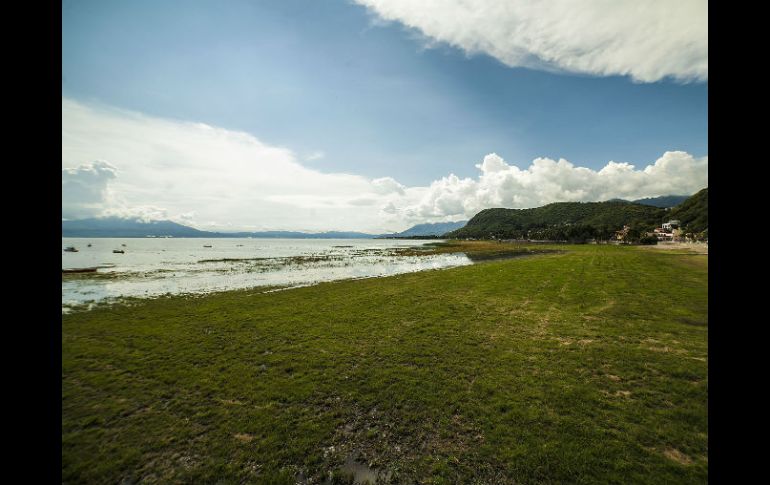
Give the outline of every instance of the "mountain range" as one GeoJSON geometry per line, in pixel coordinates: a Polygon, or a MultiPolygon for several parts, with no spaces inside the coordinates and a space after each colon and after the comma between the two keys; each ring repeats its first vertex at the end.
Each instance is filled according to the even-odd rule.
{"type": "Polygon", "coordinates": [[[460,228],[465,225],[467,221],[426,224],[419,224],[399,233],[387,234],[371,234],[359,232],[329,231],[318,233],[311,233],[296,231],[223,232],[203,231],[167,220],[155,221],[144,221],[136,219],[113,217],[62,221],[62,237],[119,237],[123,238],[144,237],[222,238],[289,238],[312,239],[342,239],[392,237],[437,237],[447,232],[460,228]]]}
{"type": "Polygon", "coordinates": [[[62,237],[119,237],[123,238],[142,237],[166,237],[205,238],[241,238],[245,237],[262,238],[290,238],[329,239],[372,238],[376,235],[357,232],[328,231],[321,233],[309,233],[294,231],[233,232],[233,233],[206,231],[196,229],[167,220],[159,221],[144,221],[136,219],[113,217],[62,221],[62,237]]]}
{"type": "Polygon", "coordinates": [[[602,202],[570,202],[554,203],[532,209],[515,209],[495,208],[482,210],[469,221],[418,224],[402,232],[389,234],[371,234],[359,232],[331,231],[316,233],[293,231],[229,232],[203,231],[167,220],[155,221],[144,221],[136,219],[112,217],[62,221],[62,237],[173,237],[196,238],[300,238],[307,239],[409,237],[485,238],[493,236],[510,238],[527,237],[528,232],[563,226],[584,226],[603,231],[615,231],[627,224],[647,230],[660,225],[664,220],[677,219],[682,220],[682,226],[693,232],[701,232],[708,229],[708,188],[690,197],[673,195],[629,201],[618,199],[602,202]]]}
{"type": "Polygon", "coordinates": [[[672,208],[679,205],[689,198],[691,196],[681,195],[669,195],[665,196],[661,196],[652,198],[644,198],[630,201],[634,203],[663,208],[672,208]]]}
{"type": "Polygon", "coordinates": [[[406,238],[411,237],[439,237],[444,234],[461,228],[466,225],[468,221],[459,221],[455,222],[427,223],[416,225],[402,232],[380,236],[383,237],[402,237],[406,238]]]}

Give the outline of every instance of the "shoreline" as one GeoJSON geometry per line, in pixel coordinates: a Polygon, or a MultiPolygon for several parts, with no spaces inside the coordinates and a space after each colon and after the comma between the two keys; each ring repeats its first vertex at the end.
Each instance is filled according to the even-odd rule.
{"type": "MultiPolygon", "coordinates": [[[[63,315],[91,311],[95,309],[126,305],[131,306],[158,299],[180,298],[189,300],[230,293],[250,292],[254,294],[269,293],[316,286],[328,283],[397,277],[398,275],[429,272],[510,259],[519,259],[564,252],[563,248],[558,249],[537,247],[532,248],[519,244],[504,244],[502,248],[498,243],[492,244],[485,242],[447,242],[412,248],[401,248],[402,255],[411,258],[417,258],[441,255],[446,256],[465,256],[470,262],[466,264],[460,264],[437,267],[429,267],[400,272],[359,276],[351,276],[290,284],[269,284],[223,289],[219,288],[208,290],[154,293],[145,295],[132,295],[112,296],[96,300],[84,301],[80,303],[65,303],[61,305],[63,315]]],[[[66,274],[67,282],[82,278],[90,280],[100,278],[111,280],[124,278],[122,274],[101,273],[95,278],[88,273],[84,274],[77,273],[66,274]]]]}

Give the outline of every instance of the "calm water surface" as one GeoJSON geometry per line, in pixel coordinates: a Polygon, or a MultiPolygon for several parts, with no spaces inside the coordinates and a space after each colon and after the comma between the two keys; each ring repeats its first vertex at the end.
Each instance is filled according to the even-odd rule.
{"type": "Polygon", "coordinates": [[[62,238],[62,269],[98,267],[97,272],[62,276],[62,308],[64,312],[77,305],[90,304],[123,297],[151,297],[166,294],[197,294],[218,291],[266,286],[300,286],[341,279],[372,277],[473,264],[464,254],[413,256],[398,255],[395,249],[421,246],[431,241],[361,239],[270,239],[132,238],[62,238]],[[69,245],[77,248],[79,252],[64,252],[69,245]],[[126,251],[122,254],[113,253],[114,249],[126,251]]]}

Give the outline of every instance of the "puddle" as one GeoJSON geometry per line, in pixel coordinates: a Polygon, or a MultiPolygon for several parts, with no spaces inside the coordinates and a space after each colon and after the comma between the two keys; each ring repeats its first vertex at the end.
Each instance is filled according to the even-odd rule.
{"type": "Polygon", "coordinates": [[[345,474],[353,477],[353,484],[358,485],[368,484],[373,485],[380,483],[389,483],[391,476],[391,471],[384,469],[374,469],[368,466],[367,464],[358,462],[352,456],[347,458],[340,470],[345,474]]]}

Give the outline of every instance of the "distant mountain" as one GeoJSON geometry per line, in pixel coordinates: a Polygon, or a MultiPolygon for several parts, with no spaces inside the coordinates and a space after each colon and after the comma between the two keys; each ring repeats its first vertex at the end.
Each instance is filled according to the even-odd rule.
{"type": "Polygon", "coordinates": [[[342,239],[355,238],[372,238],[377,236],[375,235],[357,232],[330,231],[321,233],[309,233],[289,231],[237,232],[230,233],[222,232],[202,231],[170,221],[153,221],[145,222],[134,219],[126,219],[115,217],[96,218],[68,221],[62,221],[62,237],[160,237],[215,238],[242,237],[265,238],[286,238],[327,239],[338,238],[342,239]]]}
{"type": "Polygon", "coordinates": [[[708,230],[708,188],[704,188],[689,198],[680,205],[672,209],[668,214],[669,219],[675,219],[680,220],[682,226],[686,232],[699,233],[708,230]]]}
{"type": "Polygon", "coordinates": [[[310,233],[291,231],[263,231],[261,232],[216,233],[218,237],[242,237],[265,238],[291,238],[314,239],[364,239],[378,237],[376,235],[358,232],[328,231],[321,233],[310,233]]]}
{"type": "Polygon", "coordinates": [[[671,208],[680,204],[690,196],[670,195],[666,196],[662,196],[651,198],[644,198],[631,201],[624,199],[614,198],[607,201],[608,202],[633,203],[662,208],[671,208]]]}
{"type": "Polygon", "coordinates": [[[681,195],[669,195],[665,196],[661,196],[652,198],[647,198],[639,199],[632,201],[635,203],[657,207],[664,208],[671,208],[679,205],[689,198],[691,196],[681,195]]]}
{"type": "MultiPolygon", "coordinates": [[[[573,227],[568,232],[591,233],[594,229],[605,235],[621,228],[625,225],[651,229],[662,222],[668,213],[665,209],[624,201],[607,201],[605,202],[573,202],[553,203],[541,207],[526,209],[514,209],[496,208],[483,210],[477,214],[462,228],[443,235],[452,238],[523,238],[532,237],[532,232],[544,234],[555,228],[573,227]]],[[[532,238],[549,238],[544,235],[532,238]]]]}
{"type": "Polygon", "coordinates": [[[217,237],[215,233],[202,231],[167,220],[145,222],[134,219],[126,219],[114,217],[95,218],[67,221],[62,221],[62,237],[140,237],[153,236],[160,237],[164,236],[183,237],[217,237]]]}
{"type": "Polygon", "coordinates": [[[418,224],[402,232],[387,235],[384,237],[421,237],[434,236],[438,237],[448,232],[464,227],[468,221],[459,221],[455,222],[431,223],[418,224]]]}

